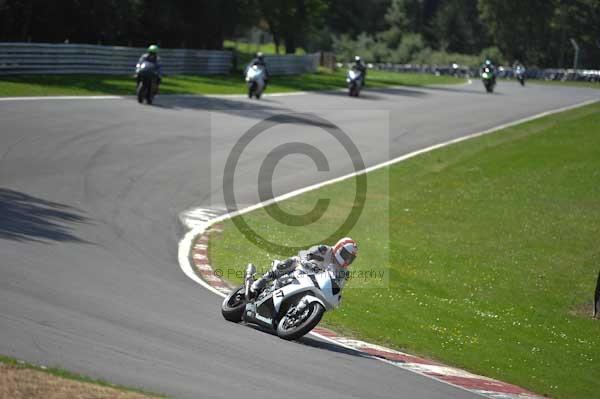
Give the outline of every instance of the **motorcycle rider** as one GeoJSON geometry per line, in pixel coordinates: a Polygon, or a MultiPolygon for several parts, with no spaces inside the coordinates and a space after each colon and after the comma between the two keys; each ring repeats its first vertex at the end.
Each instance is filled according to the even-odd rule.
{"type": "Polygon", "coordinates": [[[524,74],[526,70],[526,69],[522,63],[518,60],[516,60],[513,65],[513,68],[515,75],[524,74]]]}
{"type": "MultiPolygon", "coordinates": [[[[153,44],[148,47],[147,52],[140,57],[137,64],[141,64],[143,62],[149,62],[155,64],[158,75],[158,84],[159,86],[161,82],[162,74],[162,67],[160,62],[160,58],[158,55],[159,48],[157,44],[153,44]]],[[[138,81],[139,83],[139,76],[138,81]]]]}
{"type": "Polygon", "coordinates": [[[250,62],[249,67],[251,67],[255,65],[260,67],[263,68],[265,76],[264,79],[264,89],[266,89],[270,75],[262,52],[257,52],[255,58],[250,62]]]}
{"type": "Polygon", "coordinates": [[[492,79],[494,86],[496,83],[496,70],[495,66],[490,59],[486,59],[484,63],[480,68],[480,72],[481,74],[486,67],[487,67],[492,75],[492,79]]]}
{"type": "Polygon", "coordinates": [[[364,86],[366,83],[366,79],[367,69],[360,56],[356,55],[354,58],[354,64],[352,65],[352,69],[356,70],[360,72],[361,72],[362,85],[364,86]]]}
{"type": "Polygon", "coordinates": [[[294,256],[284,261],[275,261],[271,270],[266,273],[252,284],[251,289],[252,296],[255,296],[263,290],[268,282],[290,274],[295,271],[302,273],[310,273],[328,270],[334,273],[335,278],[340,281],[340,286],[342,286],[348,274],[347,268],[354,260],[358,254],[358,247],[356,242],[352,238],[346,237],[339,240],[333,247],[325,245],[317,245],[312,247],[307,250],[300,251],[297,256],[294,256]]]}

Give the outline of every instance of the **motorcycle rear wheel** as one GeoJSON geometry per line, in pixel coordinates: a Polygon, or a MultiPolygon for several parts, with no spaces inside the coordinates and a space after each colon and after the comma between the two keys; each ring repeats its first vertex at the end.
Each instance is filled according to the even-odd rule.
{"type": "Polygon", "coordinates": [[[289,319],[287,313],[279,322],[277,326],[277,335],[281,338],[287,340],[294,340],[303,336],[312,330],[320,321],[326,309],[318,302],[313,302],[308,305],[309,312],[305,317],[298,325],[288,326],[289,319]]]}
{"type": "Polygon", "coordinates": [[[246,286],[242,285],[230,293],[224,300],[221,308],[223,317],[227,320],[233,322],[238,323],[242,321],[243,315],[245,308],[246,303],[245,296],[245,287],[246,286]]]}

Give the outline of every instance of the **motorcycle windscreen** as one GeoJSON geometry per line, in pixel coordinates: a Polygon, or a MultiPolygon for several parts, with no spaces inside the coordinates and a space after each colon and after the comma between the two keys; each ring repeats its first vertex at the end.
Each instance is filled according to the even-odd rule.
{"type": "Polygon", "coordinates": [[[259,77],[262,74],[263,70],[264,69],[257,67],[255,64],[253,67],[248,69],[247,74],[247,78],[252,79],[259,77]]]}

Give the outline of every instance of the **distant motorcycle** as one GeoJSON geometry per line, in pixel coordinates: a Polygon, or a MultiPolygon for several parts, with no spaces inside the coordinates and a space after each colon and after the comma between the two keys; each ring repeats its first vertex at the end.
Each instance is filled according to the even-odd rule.
{"type": "Polygon", "coordinates": [[[348,85],[349,96],[354,97],[358,97],[362,88],[362,84],[363,82],[362,77],[362,73],[355,69],[349,69],[347,73],[346,81],[348,85]]]}
{"type": "Polygon", "coordinates": [[[515,71],[515,75],[521,86],[524,86],[525,84],[525,69],[521,67],[517,67],[515,71]]]}
{"type": "Polygon", "coordinates": [[[157,65],[148,61],[144,61],[137,64],[136,67],[135,76],[137,80],[137,84],[136,93],[138,102],[141,104],[145,99],[148,104],[152,104],[154,97],[158,91],[158,81],[159,77],[157,65]]]}
{"type": "Polygon", "coordinates": [[[488,67],[484,67],[481,74],[481,77],[485,88],[488,93],[492,93],[494,89],[495,83],[495,79],[494,74],[490,68],[488,67]]]}
{"type": "Polygon", "coordinates": [[[313,329],[320,321],[325,312],[338,306],[341,299],[341,289],[333,272],[329,271],[316,272],[309,274],[296,271],[290,276],[285,276],[270,283],[255,297],[250,296],[250,288],[253,282],[256,269],[254,265],[249,264],[246,270],[245,284],[237,288],[224,299],[221,308],[222,314],[225,319],[236,323],[243,321],[262,326],[275,331],[280,338],[287,340],[293,340],[301,337],[313,329]]]}
{"type": "Polygon", "coordinates": [[[248,97],[252,99],[253,95],[256,99],[260,99],[261,95],[262,95],[265,88],[265,69],[258,65],[253,65],[247,68],[245,80],[246,80],[248,88],[248,97]]]}

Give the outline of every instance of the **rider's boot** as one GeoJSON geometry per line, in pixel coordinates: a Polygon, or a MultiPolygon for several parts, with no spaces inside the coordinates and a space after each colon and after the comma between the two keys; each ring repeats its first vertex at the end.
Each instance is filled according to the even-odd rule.
{"type": "Polygon", "coordinates": [[[265,287],[267,283],[276,277],[274,271],[270,271],[266,273],[261,277],[252,283],[250,291],[255,296],[262,291],[265,287]]]}

